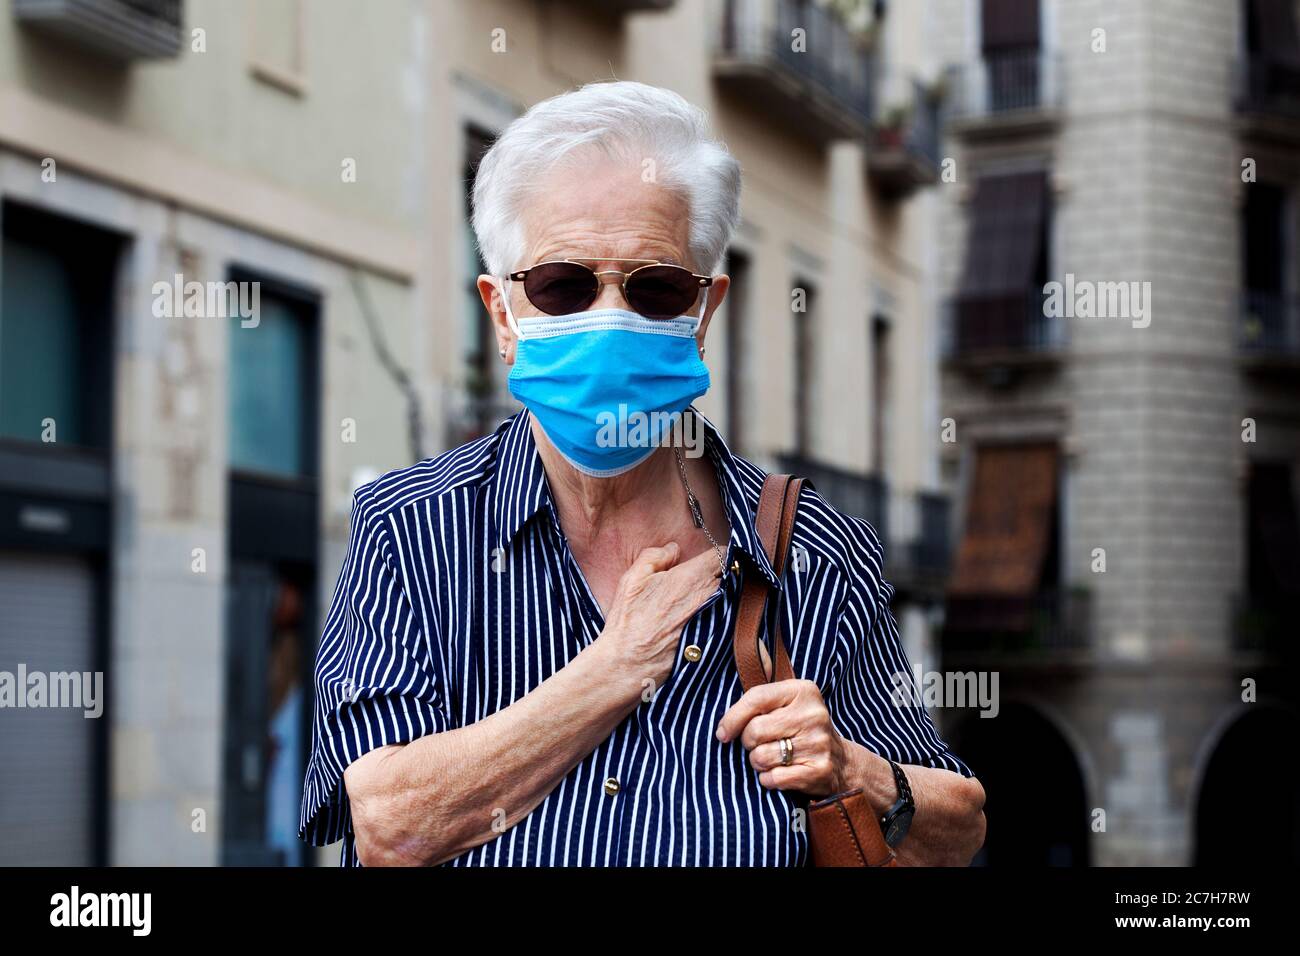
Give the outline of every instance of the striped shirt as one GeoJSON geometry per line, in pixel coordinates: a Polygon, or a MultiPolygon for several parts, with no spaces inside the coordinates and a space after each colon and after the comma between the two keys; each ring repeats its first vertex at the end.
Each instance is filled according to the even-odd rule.
{"type": "MultiPolygon", "coordinates": [[[[739,740],[719,743],[713,730],[742,693],[730,642],[744,574],[758,574],[780,589],[784,631],[795,672],[818,683],[838,733],[892,760],[972,774],[941,739],[923,706],[897,706],[896,675],[912,675],[889,604],[893,589],[882,577],[882,548],[870,524],[832,509],[815,491],[805,490],[793,535],[793,558],[779,583],[757,535],[755,515],[764,472],[730,453],[712,425],[705,421],[705,448],[715,466],[730,528],[727,567],[739,560],[743,572],[724,574],[718,589],[684,626],[672,673],[647,702],[642,702],[519,823],[444,865],[806,865],[809,848],[794,795],[762,787],[739,740]],[[682,653],[692,644],[703,652],[694,662],[682,653]],[[616,795],[605,792],[608,777],[619,783],[616,795]]],[[[316,657],[312,751],[304,786],[299,836],[317,846],[343,840],[341,865],[358,865],[343,770],[366,751],[477,722],[520,699],[561,668],[602,632],[602,615],[561,530],[525,410],[484,438],[368,483],[355,493],[349,544],[316,657]]]]}

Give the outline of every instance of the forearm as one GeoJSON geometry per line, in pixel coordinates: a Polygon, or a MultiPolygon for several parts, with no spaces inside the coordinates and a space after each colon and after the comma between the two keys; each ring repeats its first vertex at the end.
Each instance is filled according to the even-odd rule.
{"type": "Polygon", "coordinates": [[[473,724],[367,754],[350,767],[346,778],[362,864],[386,863],[436,865],[495,838],[529,814],[574,766],[594,750],[640,701],[641,683],[609,658],[608,645],[597,641],[580,652],[570,663],[517,702],[473,724]],[[353,771],[365,760],[369,763],[359,774],[353,771]]]}
{"type": "MultiPolygon", "coordinates": [[[[915,765],[903,765],[917,808],[908,834],[896,849],[900,864],[912,866],[967,866],[985,840],[984,789],[976,780],[948,770],[915,765]]],[[[889,762],[856,742],[844,741],[848,751],[847,788],[860,787],[879,817],[897,800],[897,788],[889,762]]]]}

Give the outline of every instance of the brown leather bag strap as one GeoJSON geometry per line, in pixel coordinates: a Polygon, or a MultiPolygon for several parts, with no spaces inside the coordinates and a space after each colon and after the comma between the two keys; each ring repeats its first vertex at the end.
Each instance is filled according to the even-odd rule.
{"type": "MultiPolygon", "coordinates": [[[[747,691],[754,686],[774,680],[794,679],[794,674],[778,618],[774,640],[776,659],[774,675],[770,678],[763,664],[760,649],[760,635],[770,588],[755,575],[747,575],[741,596],[733,638],[735,658],[743,689],[747,691]]],[[[756,519],[759,538],[778,579],[782,576],[788,556],[803,479],[781,474],[769,474],[765,480],[759,502],[756,519]]]]}
{"type": "MultiPolygon", "coordinates": [[[[885,841],[873,811],[859,787],[818,801],[808,807],[809,844],[814,866],[897,867],[897,858],[885,841]]],[[[779,581],[782,577],[789,553],[803,479],[773,473],[766,478],[760,497],[756,519],[759,538],[779,581]]],[[[744,691],[770,681],[759,651],[761,630],[770,589],[759,576],[747,573],[741,596],[733,638],[736,663],[744,691]]],[[[787,680],[795,676],[781,632],[780,615],[775,616],[775,666],[772,681],[787,680]]]]}

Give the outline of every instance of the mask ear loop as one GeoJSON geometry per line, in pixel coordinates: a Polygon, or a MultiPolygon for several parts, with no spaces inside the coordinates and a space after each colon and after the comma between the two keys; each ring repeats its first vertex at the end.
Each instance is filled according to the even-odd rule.
{"type": "Polygon", "coordinates": [[[523,337],[519,327],[513,315],[510,305],[510,295],[509,293],[511,280],[507,275],[500,280],[506,284],[498,284],[498,290],[502,297],[503,306],[507,317],[508,325],[520,341],[523,337]]]}
{"type": "MultiPolygon", "coordinates": [[[[708,294],[709,290],[706,286],[702,291],[702,296],[703,300],[699,316],[693,318],[697,319],[695,330],[697,332],[702,324],[708,305],[708,294]]],[[[697,340],[697,349],[701,357],[703,356],[703,348],[697,340]]]]}

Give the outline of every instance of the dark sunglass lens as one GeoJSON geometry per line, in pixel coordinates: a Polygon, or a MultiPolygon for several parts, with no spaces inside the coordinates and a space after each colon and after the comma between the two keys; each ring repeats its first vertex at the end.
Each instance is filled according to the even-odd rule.
{"type": "Polygon", "coordinates": [[[525,280],[525,294],[533,305],[547,314],[562,315],[585,310],[594,300],[598,291],[598,282],[594,273],[581,265],[569,263],[546,263],[533,267],[528,273],[525,280]]]}
{"type": "Polygon", "coordinates": [[[650,266],[638,270],[627,279],[626,290],[629,303],[638,313],[651,318],[673,318],[683,315],[694,305],[700,289],[699,282],[687,270],[671,266],[650,266]]]}

